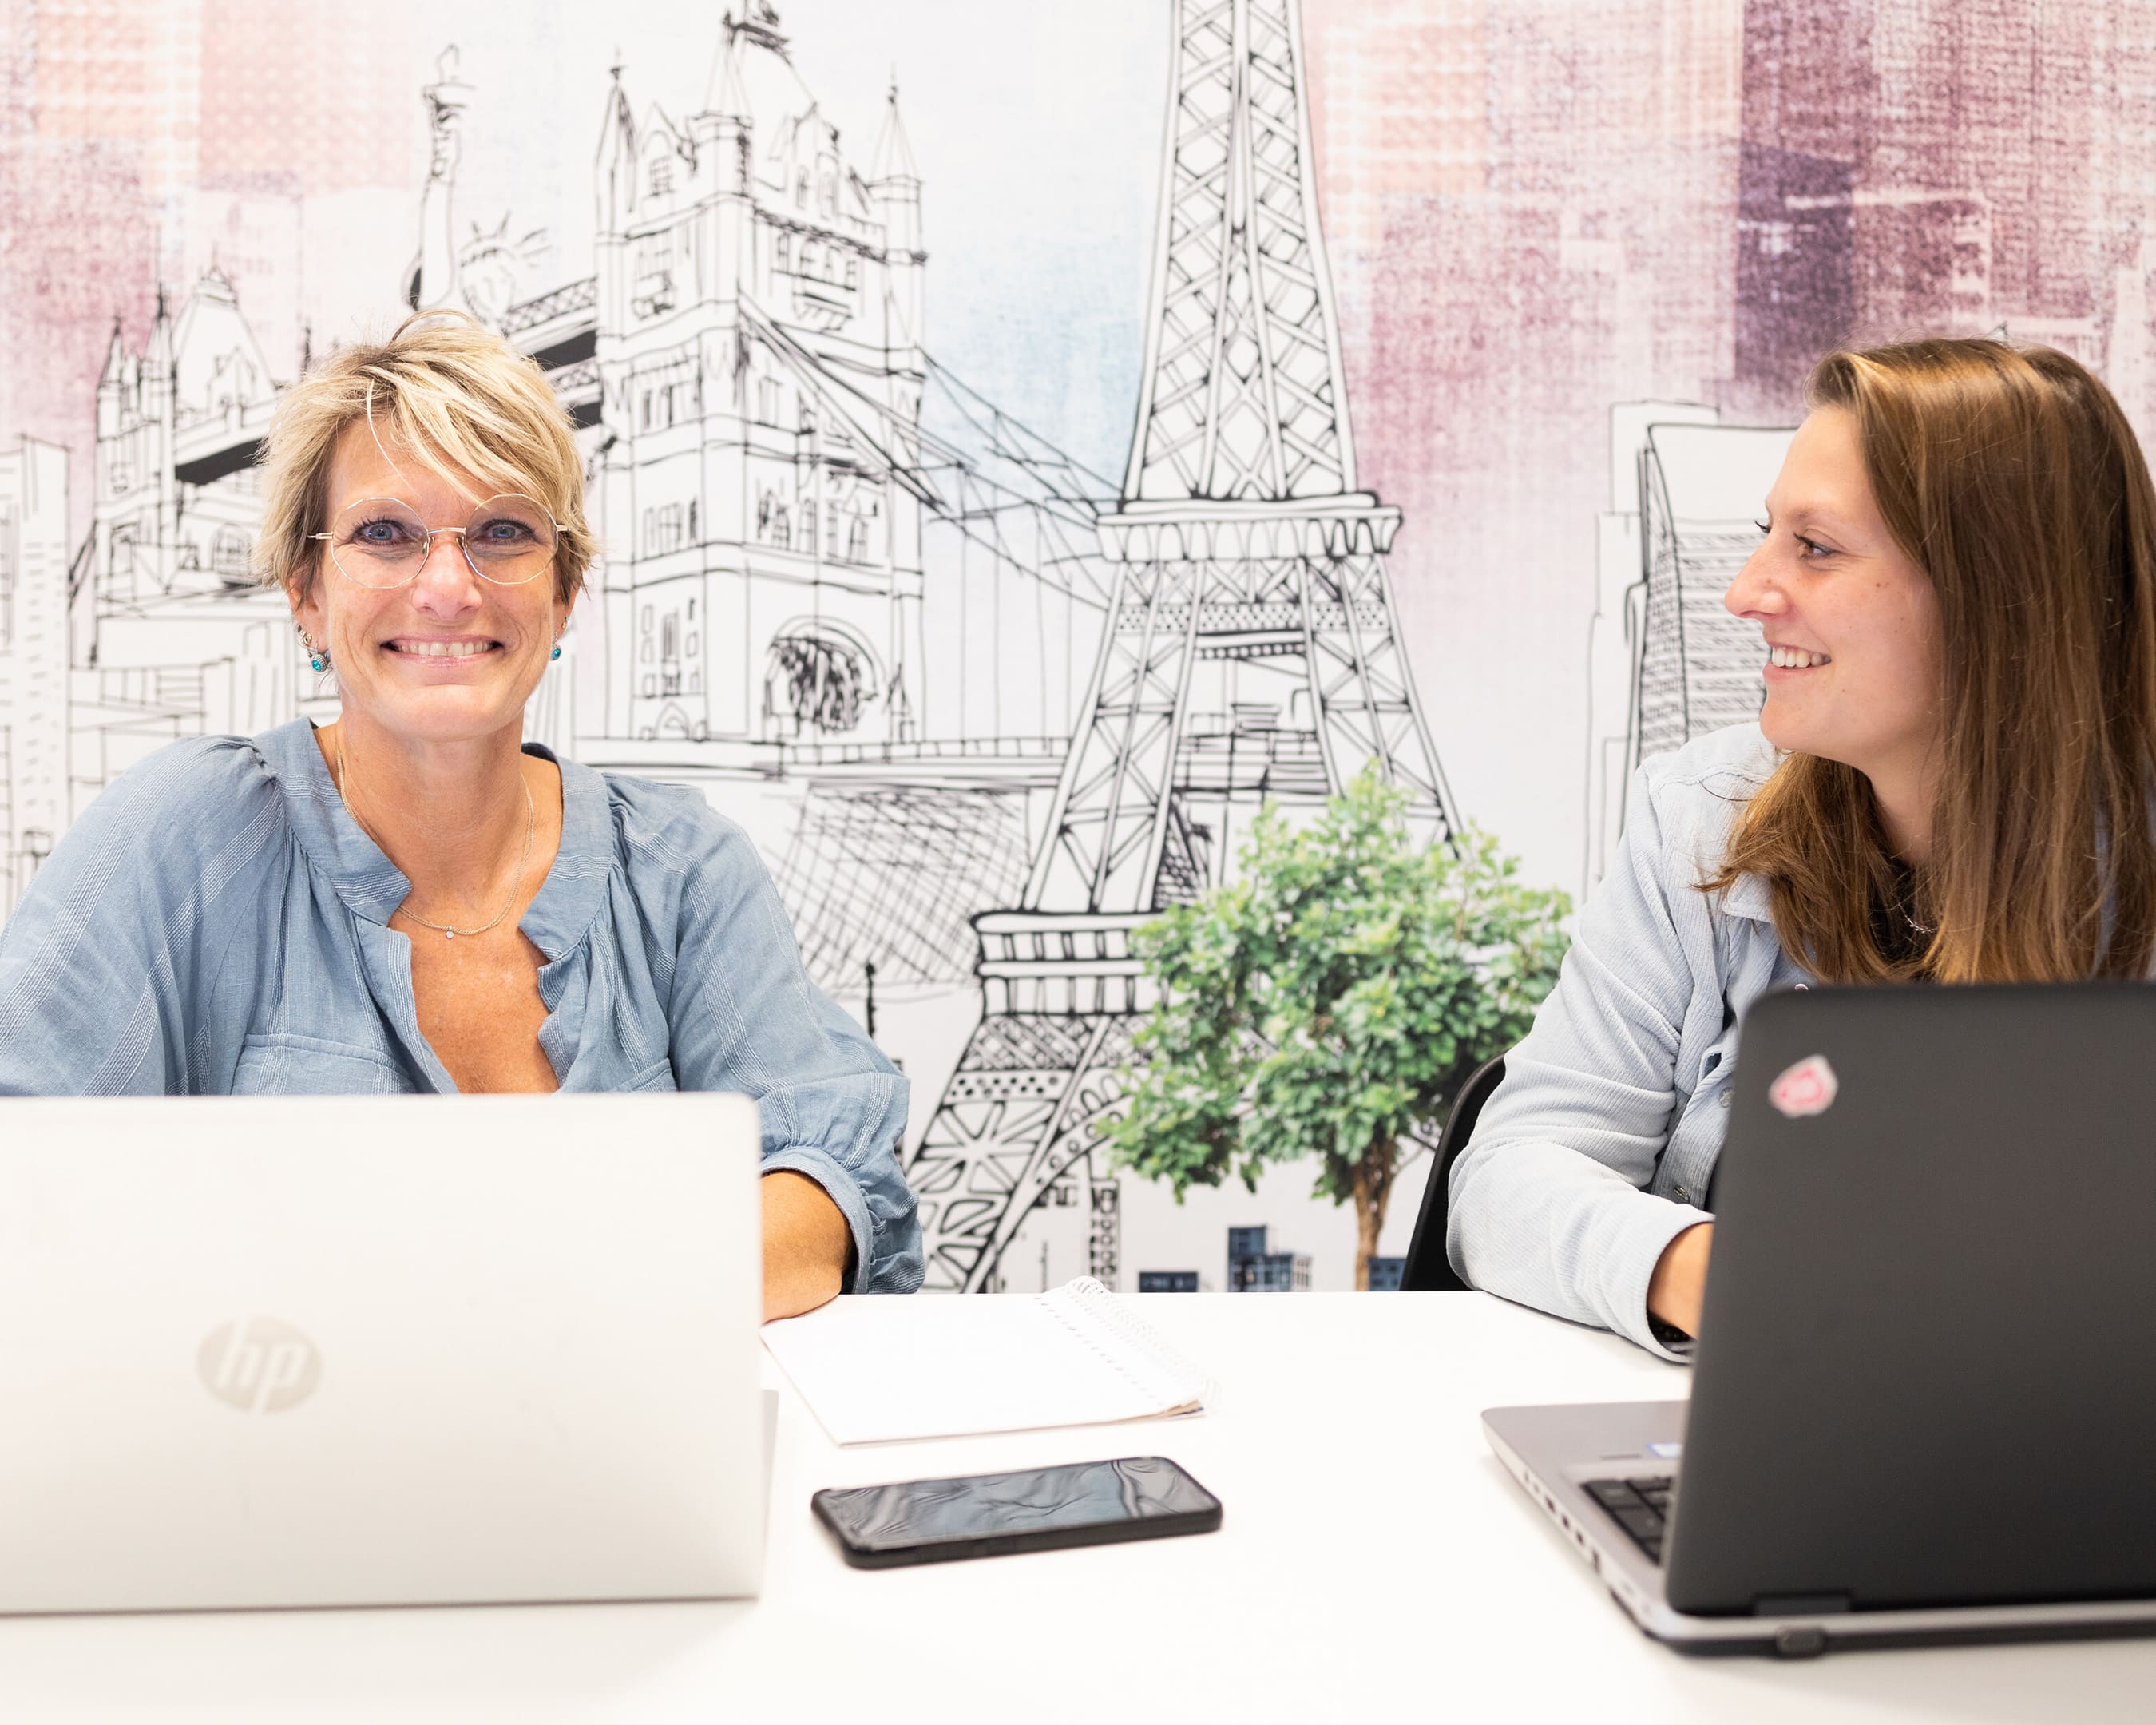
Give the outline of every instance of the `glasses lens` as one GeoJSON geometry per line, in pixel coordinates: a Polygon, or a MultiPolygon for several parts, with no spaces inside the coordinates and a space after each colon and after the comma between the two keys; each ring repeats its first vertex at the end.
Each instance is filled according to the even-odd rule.
{"type": "Polygon", "coordinates": [[[557,549],[557,531],[550,513],[533,499],[519,494],[507,494],[489,499],[473,511],[462,542],[473,568],[485,579],[507,585],[534,579],[549,567],[557,549]]]}
{"type": "Polygon", "coordinates": [[[424,561],[429,542],[425,527],[410,507],[393,499],[363,499],[347,506],[335,520],[329,539],[333,560],[340,573],[358,584],[376,588],[393,588],[411,581],[424,561]]]}

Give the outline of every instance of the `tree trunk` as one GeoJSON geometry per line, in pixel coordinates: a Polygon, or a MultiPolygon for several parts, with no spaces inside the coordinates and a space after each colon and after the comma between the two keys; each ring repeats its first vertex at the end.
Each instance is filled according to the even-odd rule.
{"type": "Polygon", "coordinates": [[[1357,1291],[1368,1291],[1370,1260],[1376,1255],[1397,1160],[1397,1142],[1382,1138],[1370,1147],[1362,1161],[1355,1165],[1351,1187],[1356,1215],[1358,1235],[1354,1286],[1357,1291]]]}

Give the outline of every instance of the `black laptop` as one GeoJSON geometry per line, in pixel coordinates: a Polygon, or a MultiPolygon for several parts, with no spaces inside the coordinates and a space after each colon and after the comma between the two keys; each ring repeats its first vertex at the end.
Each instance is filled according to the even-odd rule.
{"type": "Polygon", "coordinates": [[[1716,1179],[1716,1234],[1690,1402],[1495,1408],[1482,1416],[1494,1451],[1649,1634],[1687,1651],[1820,1653],[1833,1648],[2156,1631],[2156,988],[2138,984],[1810,989],[1763,998],[1742,1025],[1727,1141],[1716,1179]]]}

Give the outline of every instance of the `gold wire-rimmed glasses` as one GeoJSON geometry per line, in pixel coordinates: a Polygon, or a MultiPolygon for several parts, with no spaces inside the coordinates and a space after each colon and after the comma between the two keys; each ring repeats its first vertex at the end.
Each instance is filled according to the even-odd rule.
{"type": "Polygon", "coordinates": [[[425,563],[436,536],[454,535],[468,566],[476,576],[494,584],[516,585],[535,579],[550,567],[558,546],[560,526],[545,507],[529,496],[513,493],[498,495],[479,504],[461,527],[428,528],[412,506],[395,498],[375,497],[357,500],[341,509],[329,531],[308,536],[326,542],[337,572],[359,585],[377,589],[394,588],[412,583],[425,563]]]}

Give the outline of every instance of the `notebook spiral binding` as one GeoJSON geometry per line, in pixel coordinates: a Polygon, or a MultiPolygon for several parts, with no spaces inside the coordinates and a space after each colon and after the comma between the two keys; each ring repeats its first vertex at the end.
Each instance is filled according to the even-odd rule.
{"type": "MultiPolygon", "coordinates": [[[[1042,1299],[1076,1335],[1124,1376],[1132,1376],[1127,1363],[1107,1351],[1059,1308],[1065,1304],[1131,1348],[1168,1386],[1179,1392],[1190,1390],[1190,1400],[1201,1401],[1211,1393],[1212,1386],[1152,1325],[1136,1313],[1097,1278],[1086,1276],[1063,1284],[1042,1299]],[[1055,1296],[1069,1296],[1059,1302],[1055,1296]]],[[[1140,1386],[1158,1390],[1159,1384],[1140,1386]]]]}

